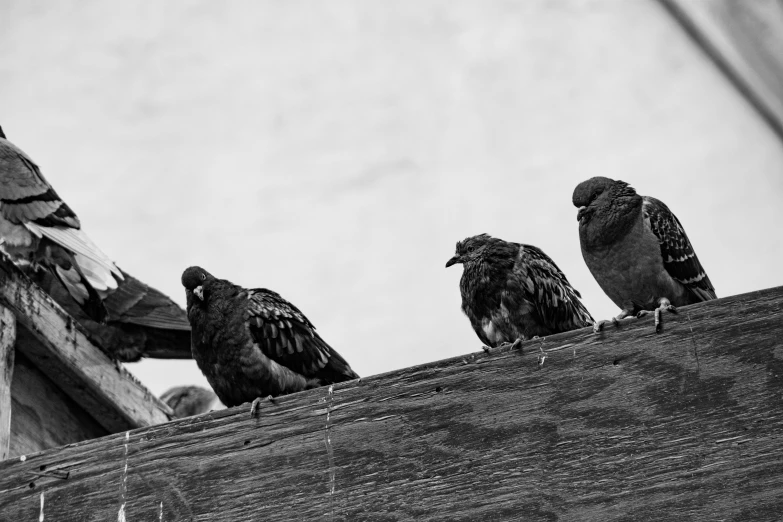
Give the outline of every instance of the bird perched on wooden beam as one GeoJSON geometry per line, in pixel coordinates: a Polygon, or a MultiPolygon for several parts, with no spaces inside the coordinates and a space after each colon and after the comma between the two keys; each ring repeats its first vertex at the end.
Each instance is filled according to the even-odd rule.
{"type": "MultiPolygon", "coordinates": [[[[674,307],[715,299],[716,293],[680,222],[663,202],[648,196],[641,196],[627,183],[603,177],[595,177],[579,184],[574,191],[572,201],[578,209],[579,232],[582,254],[589,269],[605,293],[623,311],[611,321],[614,323],[632,314],[642,315],[654,310],[656,331],[660,331],[661,311],[677,312],[674,307]]],[[[607,321],[596,323],[596,331],[600,330],[607,321]]]]}
{"type": "Polygon", "coordinates": [[[169,389],[159,398],[173,409],[175,418],[182,418],[196,415],[226,408],[219,400],[214,392],[198,386],[188,385],[190,386],[177,386],[169,389]]]}
{"type": "Polygon", "coordinates": [[[510,343],[514,345],[520,341],[593,325],[593,319],[580,300],[580,293],[572,287],[563,273],[547,255],[535,246],[504,241],[484,234],[467,238],[457,243],[455,255],[446,263],[446,268],[461,262],[464,268],[460,283],[463,311],[469,319],[474,330],[483,343],[490,348],[510,343]]]}
{"type": "Polygon", "coordinates": [[[230,407],[253,401],[251,416],[255,412],[262,397],[273,397],[324,385],[355,379],[359,377],[338,352],[325,342],[302,312],[275,292],[265,289],[245,289],[226,280],[216,278],[202,268],[193,265],[183,272],[181,281],[186,290],[187,311],[192,330],[192,347],[194,359],[221,401],[230,407]]]}
{"type": "Polygon", "coordinates": [[[79,218],[59,196],[43,176],[39,168],[27,154],[10,142],[0,127],[0,238],[3,250],[16,260],[44,265],[61,281],[75,301],[82,307],[89,316],[99,322],[105,319],[107,313],[102,300],[115,290],[124,277],[118,268],[90,239],[81,229],[79,218]]]}

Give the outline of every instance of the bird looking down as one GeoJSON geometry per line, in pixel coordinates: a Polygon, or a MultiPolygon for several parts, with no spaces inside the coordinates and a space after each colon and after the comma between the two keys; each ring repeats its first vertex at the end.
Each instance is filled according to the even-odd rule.
{"type": "Polygon", "coordinates": [[[39,168],[27,154],[10,142],[0,127],[0,241],[3,250],[17,262],[39,264],[49,269],[62,283],[73,298],[91,318],[100,322],[104,320],[107,313],[102,300],[116,289],[123,276],[119,269],[89,238],[81,229],[80,221],[72,210],[57,194],[43,176],[39,168]]]}
{"type": "MultiPolygon", "coordinates": [[[[676,312],[676,307],[717,298],[715,291],[680,222],[663,202],[648,196],[641,196],[627,183],[603,177],[595,177],[579,184],[574,190],[572,202],[578,208],[579,234],[583,257],[589,269],[605,293],[622,311],[612,322],[633,314],[642,315],[654,310],[656,331],[660,331],[662,310],[676,312]]],[[[600,330],[607,321],[596,322],[596,331],[600,330]]]]}
{"type": "Polygon", "coordinates": [[[229,408],[253,400],[252,415],[261,397],[273,397],[324,385],[356,379],[357,375],[339,353],[325,342],[302,312],[275,292],[265,289],[245,289],[226,280],[216,278],[200,267],[186,268],[181,279],[186,292],[188,318],[190,322],[193,357],[220,400],[229,408]]]}
{"type": "Polygon", "coordinates": [[[541,250],[534,246],[504,241],[482,233],[457,243],[455,255],[446,263],[446,268],[461,262],[464,268],[460,283],[463,311],[468,317],[475,332],[485,345],[492,347],[571,330],[592,325],[593,319],[580,300],[580,293],[571,286],[566,277],[553,261],[541,250]]]}

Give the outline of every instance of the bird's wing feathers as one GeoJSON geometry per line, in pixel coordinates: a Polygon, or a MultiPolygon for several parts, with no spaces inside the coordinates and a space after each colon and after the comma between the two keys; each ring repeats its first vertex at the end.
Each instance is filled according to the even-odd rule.
{"type": "Polygon", "coordinates": [[[246,322],[252,336],[265,355],[279,364],[308,378],[319,378],[329,382],[337,382],[357,377],[342,357],[323,340],[315,331],[314,327],[304,315],[293,305],[274,292],[264,289],[249,290],[246,322]]]}
{"type": "Polygon", "coordinates": [[[0,139],[0,198],[2,215],[12,223],[19,224],[32,221],[41,225],[80,228],[79,219],[66,203],[62,201],[44,177],[35,163],[20,149],[5,139],[0,139]]]}
{"type": "Polygon", "coordinates": [[[715,290],[699,260],[680,222],[664,203],[652,197],[643,197],[643,209],[645,222],[659,240],[664,267],[671,277],[685,286],[691,293],[702,301],[716,298],[715,290]]]}
{"type": "Polygon", "coordinates": [[[118,289],[107,297],[104,302],[109,314],[110,320],[167,330],[190,331],[190,325],[188,321],[186,312],[170,298],[156,289],[149,286],[123,271],[124,281],[118,285],[118,289]]]}
{"type": "Polygon", "coordinates": [[[547,328],[554,331],[563,331],[591,325],[594,320],[579,299],[580,295],[570,284],[565,276],[552,259],[539,249],[530,245],[522,245],[520,249],[520,255],[515,266],[514,272],[520,280],[527,299],[534,304],[542,321],[547,328]]]}
{"type": "Polygon", "coordinates": [[[39,195],[48,191],[51,187],[41,173],[37,165],[23,151],[7,140],[0,140],[0,168],[3,173],[0,183],[3,187],[4,199],[20,199],[39,195]]]}
{"type": "MultiPolygon", "coordinates": [[[[96,279],[96,283],[102,279],[110,286],[108,280],[112,274],[120,280],[124,279],[122,273],[112,260],[95,245],[83,231],[74,228],[41,226],[33,222],[24,224],[28,229],[39,237],[45,237],[57,244],[66,248],[77,256],[77,262],[81,261],[78,256],[82,256],[92,261],[90,265],[93,271],[97,271],[101,274],[96,279]]],[[[113,287],[116,288],[116,282],[113,287]]]]}

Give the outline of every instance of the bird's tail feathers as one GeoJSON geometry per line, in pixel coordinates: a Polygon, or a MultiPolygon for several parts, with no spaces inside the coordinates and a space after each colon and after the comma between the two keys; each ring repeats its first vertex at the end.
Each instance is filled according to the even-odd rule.
{"type": "Polygon", "coordinates": [[[687,291],[692,295],[692,302],[699,302],[711,300],[717,298],[716,292],[709,284],[710,288],[703,288],[695,286],[686,286],[687,291]]]}
{"type": "Polygon", "coordinates": [[[323,350],[330,355],[328,362],[324,368],[319,372],[319,376],[328,383],[333,383],[346,381],[359,378],[359,375],[354,372],[346,361],[335,349],[331,347],[316,333],[316,338],[323,346],[323,350]]]}

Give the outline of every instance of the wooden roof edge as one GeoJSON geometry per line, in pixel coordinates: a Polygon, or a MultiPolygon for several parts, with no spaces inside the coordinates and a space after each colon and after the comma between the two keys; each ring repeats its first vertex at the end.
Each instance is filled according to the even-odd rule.
{"type": "Polygon", "coordinates": [[[12,310],[18,322],[17,347],[70,397],[109,431],[113,433],[162,423],[170,420],[172,413],[170,408],[151,393],[138,379],[89,340],[76,321],[14,265],[6,256],[0,255],[0,302],[12,310]]]}
{"type": "Polygon", "coordinates": [[[524,342],[521,348],[483,351],[285,396],[264,404],[253,418],[246,405],[70,445],[0,462],[0,518],[20,520],[38,513],[45,493],[47,517],[67,522],[80,520],[86,512],[103,519],[127,510],[136,519],[159,517],[234,521],[260,517],[272,521],[320,517],[331,510],[345,520],[373,518],[374,513],[392,513],[402,518],[506,519],[511,514],[528,514],[536,520],[542,490],[558,501],[550,508],[558,517],[592,521],[612,519],[652,505],[664,520],[687,516],[710,520],[725,512],[739,519],[751,512],[766,520],[778,513],[783,481],[778,436],[783,425],[781,415],[780,337],[783,332],[783,286],[682,307],[677,314],[665,314],[663,331],[655,333],[652,316],[626,319],[596,335],[588,328],[524,342]],[[660,493],[667,490],[714,494],[715,503],[683,494],[674,497],[660,493]],[[751,475],[764,484],[763,493],[749,494],[741,489],[751,475]]]}

